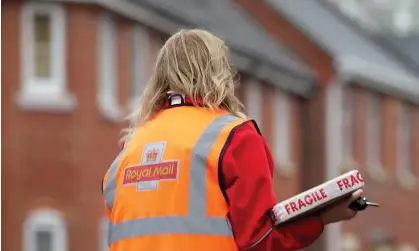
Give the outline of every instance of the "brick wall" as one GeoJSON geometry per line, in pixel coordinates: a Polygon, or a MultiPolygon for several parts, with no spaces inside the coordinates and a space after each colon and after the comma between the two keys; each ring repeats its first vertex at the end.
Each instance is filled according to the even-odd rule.
{"type": "MultiPolygon", "coordinates": [[[[365,193],[370,199],[379,202],[381,206],[379,209],[372,208],[361,213],[355,220],[345,223],[343,227],[343,232],[351,232],[356,234],[361,237],[362,243],[362,250],[371,250],[371,237],[376,230],[384,231],[394,238],[399,242],[413,244],[419,247],[419,243],[417,237],[417,227],[419,220],[415,215],[419,208],[418,191],[419,193],[419,184],[412,188],[407,188],[402,185],[396,174],[397,168],[398,149],[397,138],[398,116],[399,108],[403,101],[386,96],[381,95],[362,88],[353,87],[354,99],[354,122],[353,133],[354,141],[353,148],[354,158],[361,171],[364,175],[366,184],[365,193]],[[382,129],[380,150],[382,168],[387,172],[387,179],[381,180],[368,170],[367,157],[366,158],[367,150],[366,146],[369,139],[366,128],[368,116],[367,113],[367,102],[371,95],[377,95],[380,101],[381,119],[381,128],[376,129],[382,129]]],[[[419,107],[411,106],[412,119],[410,127],[412,135],[411,136],[410,148],[411,168],[413,173],[417,175],[419,169],[418,160],[418,153],[417,146],[419,141],[418,132],[419,126],[418,119],[419,107]]]]}
{"type": "MultiPolygon", "coordinates": [[[[2,61],[6,62],[2,70],[2,123],[3,137],[2,141],[3,169],[2,181],[3,195],[2,227],[8,230],[2,232],[2,247],[6,250],[22,250],[23,223],[28,213],[37,208],[51,208],[63,212],[67,225],[68,232],[69,250],[90,251],[99,249],[99,221],[104,214],[101,193],[101,181],[111,162],[119,150],[118,139],[122,124],[110,121],[103,117],[98,108],[96,99],[98,90],[98,32],[100,17],[104,10],[94,6],[84,5],[66,5],[67,67],[67,81],[69,88],[77,98],[77,107],[73,112],[66,114],[53,114],[46,112],[37,112],[23,111],[17,106],[15,97],[19,89],[20,79],[20,11],[21,3],[17,1],[2,2],[2,61]]],[[[127,107],[131,83],[131,39],[128,31],[135,24],[122,18],[117,18],[117,43],[118,99],[121,106],[127,107]]],[[[161,40],[152,31],[150,39],[156,39],[156,44],[161,44],[161,40]]],[[[149,56],[149,66],[153,65],[154,57],[149,56]]]]}
{"type": "MultiPolygon", "coordinates": [[[[102,116],[96,100],[98,89],[98,43],[100,19],[104,10],[94,6],[71,4],[66,6],[67,68],[67,81],[70,90],[77,98],[77,108],[69,114],[53,114],[46,112],[21,111],[14,99],[19,89],[20,77],[20,11],[21,3],[8,1],[2,5],[3,22],[2,31],[4,40],[2,44],[4,66],[2,77],[3,84],[2,103],[3,120],[2,125],[4,131],[3,144],[3,219],[2,226],[9,231],[2,232],[3,242],[2,247],[8,250],[22,250],[22,234],[23,224],[29,212],[39,208],[51,208],[62,212],[67,223],[69,250],[98,250],[100,220],[103,216],[103,204],[100,194],[101,179],[119,149],[117,142],[122,124],[111,121],[102,116]]],[[[132,41],[129,32],[134,23],[116,16],[117,38],[116,46],[117,60],[118,103],[122,108],[128,105],[132,78],[131,61],[131,54],[132,41]]],[[[275,172],[275,190],[282,199],[298,192],[299,137],[299,102],[297,97],[290,97],[291,117],[291,160],[297,165],[293,176],[284,176],[279,172],[275,172]]],[[[274,114],[274,86],[254,80],[264,100],[260,105],[262,131],[269,144],[274,148],[275,127],[273,122],[274,114]]],[[[152,72],[155,57],[163,42],[165,36],[150,29],[150,54],[144,56],[150,61],[146,66],[148,75],[152,72]]],[[[246,93],[246,83],[242,83],[238,90],[239,96],[244,97],[246,93]]],[[[249,77],[243,74],[243,80],[249,77]]]]}
{"type": "MultiPolygon", "coordinates": [[[[103,207],[100,192],[101,179],[118,150],[117,141],[121,124],[108,121],[101,115],[96,103],[97,87],[98,31],[101,9],[85,5],[67,5],[67,67],[69,88],[77,97],[77,107],[73,113],[56,115],[38,112],[23,112],[16,105],[15,98],[20,82],[20,2],[10,1],[2,4],[2,52],[3,68],[2,73],[3,153],[3,206],[2,225],[7,231],[2,231],[3,247],[8,250],[21,250],[22,223],[30,210],[40,207],[50,207],[63,211],[68,223],[70,250],[97,250],[99,220],[103,215],[103,207]]],[[[397,161],[396,150],[396,111],[393,107],[400,102],[389,97],[382,97],[382,165],[389,173],[390,178],[385,181],[378,181],[365,173],[366,147],[366,115],[365,108],[368,91],[360,88],[354,88],[355,97],[354,158],[366,175],[367,195],[382,204],[382,208],[368,210],[355,220],[344,224],[343,230],[358,233],[363,236],[365,245],[372,225],[386,229],[402,241],[419,244],[414,236],[418,222],[413,222],[412,217],[419,208],[417,201],[417,188],[410,190],[403,188],[394,176],[397,161]],[[403,206],[393,203],[397,199],[403,206]],[[398,212],[400,216],[394,217],[394,212],[398,212]]],[[[304,142],[312,138],[306,136],[317,132],[319,138],[323,135],[321,122],[323,117],[318,113],[322,107],[323,94],[320,89],[312,103],[295,96],[289,96],[290,106],[291,161],[296,167],[290,176],[277,171],[274,176],[274,187],[279,199],[284,199],[301,190],[304,185],[301,177],[306,176],[308,171],[317,173],[322,178],[322,170],[307,170],[307,158],[322,162],[323,156],[307,157],[304,142]],[[317,125],[319,130],[303,131],[308,121],[317,125]]],[[[131,41],[128,32],[133,23],[122,18],[117,18],[118,82],[118,101],[121,106],[125,106],[130,92],[131,72],[129,65],[131,41]]],[[[275,124],[274,95],[275,87],[256,80],[252,83],[257,85],[263,100],[260,104],[262,133],[274,151],[275,124]]],[[[411,153],[414,170],[419,176],[419,130],[412,130],[411,153]]],[[[147,57],[150,62],[148,72],[151,72],[155,54],[162,43],[162,35],[151,30],[152,52],[147,57]]],[[[330,68],[326,60],[312,63],[322,75],[323,84],[329,80],[330,68]]],[[[237,92],[247,106],[251,102],[245,98],[248,88],[246,80],[249,76],[243,76],[237,92]]],[[[411,128],[419,128],[419,107],[414,108],[411,128]]],[[[310,146],[319,148],[317,153],[322,153],[322,142],[310,146]]],[[[298,35],[289,28],[289,39],[298,35]]]]}
{"type": "MultiPolygon", "coordinates": [[[[355,104],[353,134],[353,158],[366,177],[367,186],[365,194],[372,199],[379,201],[383,205],[379,210],[372,209],[362,213],[354,220],[343,225],[343,231],[348,232],[352,231],[362,236],[364,245],[362,250],[368,250],[368,239],[373,225],[385,229],[398,238],[403,242],[419,245],[412,235],[417,234],[414,209],[418,209],[419,203],[417,193],[418,186],[410,190],[403,187],[395,177],[397,162],[397,146],[396,142],[397,114],[395,107],[400,101],[390,97],[383,97],[381,104],[381,141],[380,146],[381,164],[389,177],[386,181],[379,181],[371,177],[364,164],[366,159],[366,132],[365,128],[366,118],[366,98],[368,91],[360,88],[355,88],[354,92],[355,104]]],[[[299,107],[300,111],[302,131],[301,160],[303,164],[300,168],[302,172],[303,185],[308,185],[312,186],[324,180],[325,157],[330,154],[324,151],[324,139],[328,132],[324,129],[325,94],[336,76],[333,64],[333,59],[309,37],[262,1],[240,0],[234,0],[239,4],[246,8],[263,27],[279,42],[287,46],[303,60],[317,75],[318,85],[316,94],[312,100],[300,102],[299,107]]],[[[413,128],[411,138],[411,162],[415,173],[418,173],[419,138],[418,107],[415,107],[411,128],[413,128]]],[[[320,240],[308,250],[336,250],[340,237],[333,232],[340,231],[339,226],[335,225],[332,230],[329,226],[329,239],[325,241],[320,240]]]]}

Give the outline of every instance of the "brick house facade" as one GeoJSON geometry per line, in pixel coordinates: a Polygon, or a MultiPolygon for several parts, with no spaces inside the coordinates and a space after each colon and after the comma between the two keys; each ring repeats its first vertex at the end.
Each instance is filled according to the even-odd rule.
{"type": "MultiPolygon", "coordinates": [[[[8,230],[2,232],[2,248],[9,250],[38,250],[50,245],[52,251],[81,250],[106,250],[107,222],[104,217],[100,186],[102,177],[120,148],[117,143],[121,127],[125,126],[122,118],[135,103],[151,71],[157,52],[171,32],[185,26],[185,20],[169,20],[132,1],[110,1],[103,0],[81,3],[58,1],[2,1],[2,59],[4,63],[2,78],[3,148],[2,199],[3,203],[2,227],[8,230]]],[[[299,168],[310,160],[302,156],[313,151],[312,147],[306,148],[304,142],[315,139],[307,129],[313,126],[308,118],[309,104],[306,98],[312,94],[313,81],[311,73],[304,64],[298,64],[298,58],[292,58],[290,51],[278,53],[281,45],[268,40],[248,41],[242,45],[237,38],[228,36],[210,23],[208,29],[225,38],[232,47],[233,60],[242,75],[238,91],[251,118],[256,119],[271,147],[277,162],[277,171],[275,175],[275,188],[279,199],[284,199],[306,187],[299,168]],[[269,63],[263,58],[278,54],[269,63]],[[265,56],[256,54],[260,51],[265,52],[265,56]],[[254,55],[246,55],[254,49],[254,55]]],[[[224,6],[226,2],[214,1],[214,12],[217,8],[235,10],[236,6],[224,6]]],[[[239,12],[233,12],[237,20],[230,20],[242,25],[244,18],[239,12]]],[[[245,28],[245,34],[258,31],[250,22],[245,28]]],[[[313,158],[322,155],[314,149],[313,158]]],[[[264,37],[260,34],[249,37],[264,37]]]]}
{"type": "MultiPolygon", "coordinates": [[[[2,1],[2,58],[4,63],[2,76],[3,154],[3,219],[2,247],[8,250],[32,250],[38,244],[53,243],[55,250],[106,250],[106,222],[103,218],[103,205],[100,193],[101,179],[119,149],[117,142],[120,130],[124,125],[121,118],[135,103],[135,98],[141,91],[150,73],[157,52],[169,34],[185,24],[189,20],[169,20],[129,1],[114,2],[102,0],[83,3],[72,3],[8,1],[2,1]]],[[[355,165],[365,173],[367,181],[367,195],[383,205],[383,209],[366,211],[358,220],[342,225],[343,232],[356,233],[365,247],[369,247],[369,233],[363,232],[363,221],[376,225],[394,235],[403,242],[418,244],[413,230],[402,225],[414,226],[411,216],[418,208],[416,182],[399,182],[408,180],[405,174],[395,175],[400,166],[411,166],[409,173],[419,174],[419,129],[418,107],[412,97],[403,92],[376,92],[358,78],[344,88],[337,83],[335,66],[331,56],[306,34],[271,8],[262,4],[248,5],[250,1],[236,1],[253,10],[252,14],[275,39],[278,46],[287,45],[289,49],[267,65],[279,63],[276,68],[262,67],[257,71],[255,65],[265,65],[264,55],[249,56],[241,53],[234,37],[229,37],[241,76],[238,92],[250,117],[256,119],[274,154],[277,164],[274,186],[279,201],[341,172],[332,166],[339,166],[343,162],[349,165],[355,165]],[[407,130],[398,131],[399,108],[401,103],[409,105],[410,122],[407,130]],[[387,195],[404,203],[403,215],[398,219],[381,220],[400,208],[387,195]],[[411,131],[409,151],[397,150],[406,147],[404,131],[411,131]],[[409,152],[410,164],[400,163],[398,157],[409,152]],[[381,127],[377,135],[373,128],[381,127]],[[340,129],[343,125],[346,130],[341,133],[340,129]]],[[[340,227],[336,235],[328,232],[328,241],[320,241],[312,249],[325,250],[321,244],[331,247],[337,243],[329,241],[340,234],[340,227]]],[[[254,44],[250,42],[242,45],[249,52],[254,44]]],[[[209,25],[208,29],[218,33],[218,26],[209,25]]]]}
{"type": "Polygon", "coordinates": [[[252,14],[267,31],[280,42],[288,46],[317,73],[318,79],[317,95],[309,101],[317,127],[310,132],[319,134],[317,141],[311,141],[311,147],[322,148],[321,160],[306,164],[300,172],[311,173],[310,169],[318,170],[320,166],[325,167],[324,171],[313,177],[311,183],[317,183],[348,168],[358,168],[364,174],[367,186],[364,191],[368,197],[381,203],[382,207],[377,210],[372,209],[362,213],[356,220],[328,227],[324,237],[309,249],[314,250],[375,250],[380,242],[393,241],[398,245],[419,247],[416,227],[419,223],[413,213],[419,209],[418,189],[419,155],[419,138],[418,134],[419,122],[419,94],[417,73],[413,73],[391,55],[369,40],[362,29],[338,14],[333,8],[319,0],[307,1],[258,1],[236,0],[252,14]],[[355,60],[356,64],[351,66],[350,57],[344,57],[352,49],[352,54],[365,53],[355,60]]]}

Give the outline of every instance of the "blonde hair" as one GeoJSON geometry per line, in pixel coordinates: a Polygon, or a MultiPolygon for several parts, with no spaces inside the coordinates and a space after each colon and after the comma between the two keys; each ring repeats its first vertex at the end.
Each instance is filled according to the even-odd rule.
{"type": "Polygon", "coordinates": [[[155,68],[144,91],[141,96],[140,103],[133,113],[128,117],[130,121],[130,127],[122,131],[125,133],[121,140],[124,141],[132,135],[137,127],[143,124],[149,120],[158,112],[162,109],[168,97],[168,92],[171,91],[190,97],[195,105],[197,104],[197,98],[202,98],[203,105],[212,109],[222,109],[238,117],[245,118],[246,116],[241,112],[243,105],[234,94],[236,79],[236,72],[229,63],[227,58],[228,48],[222,40],[206,31],[198,29],[181,30],[169,38],[159,52],[157,58],[155,68]]]}

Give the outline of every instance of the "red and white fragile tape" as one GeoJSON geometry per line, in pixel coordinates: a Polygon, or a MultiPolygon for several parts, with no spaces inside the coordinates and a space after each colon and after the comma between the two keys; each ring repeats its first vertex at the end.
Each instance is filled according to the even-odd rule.
{"type": "Polygon", "coordinates": [[[272,210],[272,216],[275,225],[281,224],[296,218],[304,214],[324,206],[326,204],[345,196],[363,187],[364,187],[364,181],[359,171],[353,170],[346,173],[324,183],[311,189],[301,193],[277,204],[272,210]]]}

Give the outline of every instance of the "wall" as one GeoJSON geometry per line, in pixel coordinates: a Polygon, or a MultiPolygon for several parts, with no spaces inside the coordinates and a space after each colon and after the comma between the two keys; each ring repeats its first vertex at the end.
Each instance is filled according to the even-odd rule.
{"type": "MultiPolygon", "coordinates": [[[[71,4],[65,6],[66,62],[67,81],[69,91],[74,94],[77,100],[75,109],[64,113],[53,113],[46,111],[22,110],[18,105],[15,98],[20,88],[21,77],[21,23],[20,14],[22,2],[8,1],[2,4],[2,30],[3,40],[2,45],[4,66],[2,77],[3,146],[3,227],[9,230],[2,233],[3,241],[2,247],[8,250],[17,250],[22,249],[23,224],[28,214],[39,208],[49,208],[63,212],[68,234],[69,250],[97,250],[101,239],[99,225],[103,216],[103,203],[100,195],[102,178],[119,149],[117,142],[122,124],[105,113],[99,106],[97,98],[101,79],[99,72],[100,54],[99,45],[99,34],[103,10],[95,6],[71,4]]],[[[300,100],[281,91],[289,100],[284,108],[289,115],[286,123],[290,133],[289,144],[291,149],[283,160],[277,160],[277,167],[292,163],[292,171],[289,175],[280,168],[275,173],[275,189],[279,199],[284,199],[296,193],[299,189],[300,141],[300,100]]],[[[281,115],[275,109],[278,89],[252,78],[253,89],[248,88],[250,77],[244,75],[240,91],[247,106],[256,107],[262,132],[274,151],[277,140],[275,117],[281,115]],[[256,93],[261,98],[260,102],[252,102],[244,97],[251,97],[256,93]]],[[[128,20],[115,16],[116,38],[115,50],[116,60],[117,105],[126,111],[130,104],[133,78],[131,64],[132,49],[131,29],[135,24],[128,20]]],[[[155,56],[163,42],[164,35],[148,29],[149,53],[144,56],[148,63],[144,64],[147,76],[151,73],[155,56]]]]}
{"type": "MultiPolygon", "coordinates": [[[[2,127],[3,133],[2,146],[3,163],[2,226],[8,230],[2,232],[2,248],[9,250],[22,250],[22,241],[23,223],[28,213],[37,208],[52,208],[62,211],[67,224],[68,232],[69,250],[98,250],[99,237],[99,222],[103,215],[103,203],[101,197],[101,181],[108,167],[119,150],[118,139],[122,124],[108,119],[99,110],[96,99],[98,90],[98,36],[100,17],[104,10],[94,6],[84,5],[67,5],[65,9],[66,13],[67,61],[67,79],[68,87],[77,98],[77,107],[69,113],[54,113],[38,111],[23,111],[17,106],[16,97],[21,80],[20,75],[21,64],[20,49],[20,11],[21,3],[15,0],[2,3],[2,61],[5,62],[2,69],[2,127]]],[[[116,17],[117,33],[117,61],[118,103],[123,107],[127,107],[129,103],[128,97],[131,86],[131,47],[130,28],[134,25],[131,21],[116,17]]],[[[149,39],[155,45],[161,44],[161,40],[153,30],[149,39]]],[[[152,67],[156,50],[152,49],[153,54],[147,55],[148,65],[152,67]]]]}
{"type": "MultiPolygon", "coordinates": [[[[371,250],[371,237],[378,230],[383,231],[394,237],[397,242],[413,244],[419,247],[417,236],[418,217],[413,217],[419,209],[419,184],[417,179],[415,185],[408,187],[398,178],[397,173],[401,168],[398,162],[400,152],[398,148],[398,132],[400,107],[403,101],[386,96],[359,87],[355,87],[350,90],[353,94],[353,125],[352,129],[353,141],[352,150],[355,163],[364,175],[366,184],[365,195],[372,200],[380,203],[380,209],[373,208],[360,213],[359,218],[343,224],[343,232],[351,232],[360,236],[362,241],[362,250],[371,250]],[[378,102],[380,114],[376,116],[381,119],[376,131],[381,129],[380,138],[381,143],[377,144],[380,157],[379,162],[385,174],[383,178],[368,162],[369,150],[368,145],[372,139],[369,134],[367,125],[371,115],[368,111],[368,104],[373,94],[378,102]]],[[[418,152],[419,138],[418,134],[419,124],[419,106],[411,106],[410,141],[410,158],[412,175],[419,177],[419,163],[418,152]]]]}

